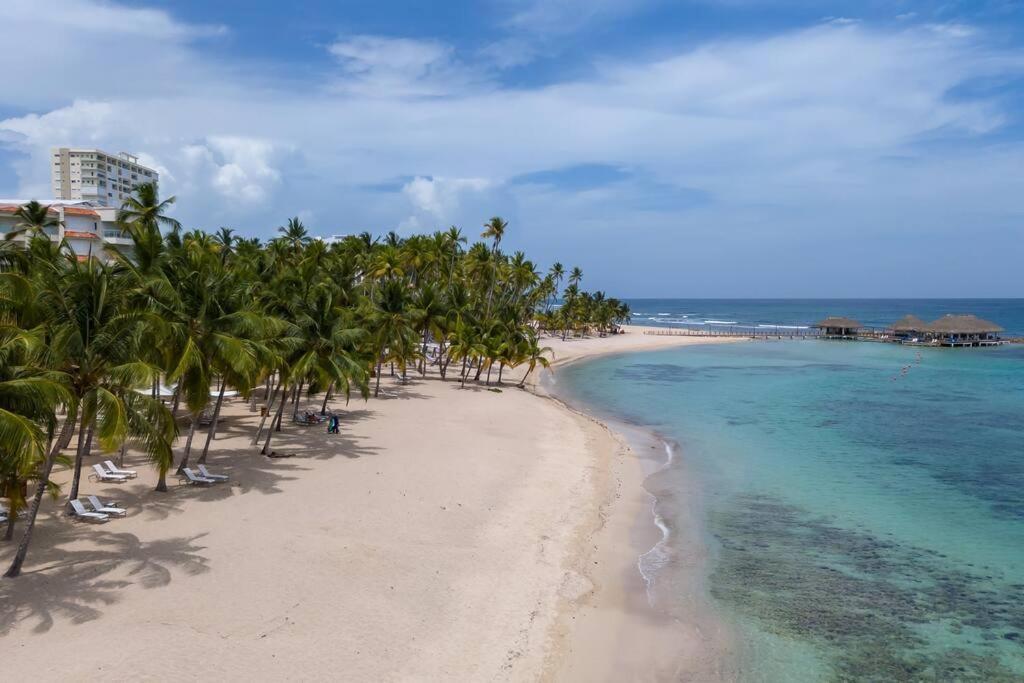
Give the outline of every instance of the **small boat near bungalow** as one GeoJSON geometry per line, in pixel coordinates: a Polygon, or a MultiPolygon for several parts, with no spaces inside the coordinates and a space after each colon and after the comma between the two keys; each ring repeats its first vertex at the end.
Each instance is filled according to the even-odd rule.
{"type": "Polygon", "coordinates": [[[811,327],[820,331],[819,338],[830,339],[889,342],[912,345],[954,347],[996,346],[1007,342],[998,335],[1005,330],[997,324],[969,314],[947,314],[931,322],[927,322],[916,316],[908,314],[894,323],[891,327],[882,329],[866,327],[854,319],[837,316],[830,316],[816,323],[811,327]]]}

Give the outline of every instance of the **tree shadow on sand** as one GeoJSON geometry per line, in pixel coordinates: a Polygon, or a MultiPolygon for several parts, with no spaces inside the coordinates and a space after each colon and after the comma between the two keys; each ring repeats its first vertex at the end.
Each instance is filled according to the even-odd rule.
{"type": "Polygon", "coordinates": [[[0,579],[0,636],[8,635],[21,623],[33,623],[32,632],[41,633],[49,631],[58,620],[81,624],[100,618],[103,607],[115,604],[128,587],[137,584],[147,589],[167,586],[172,581],[174,569],[194,576],[208,570],[208,559],[200,553],[205,547],[197,543],[205,534],[191,536],[142,541],[133,534],[67,523],[50,532],[47,544],[33,548],[33,567],[15,579],[0,579]],[[90,549],[72,550],[63,546],[81,541],[87,536],[94,546],[90,549]]]}

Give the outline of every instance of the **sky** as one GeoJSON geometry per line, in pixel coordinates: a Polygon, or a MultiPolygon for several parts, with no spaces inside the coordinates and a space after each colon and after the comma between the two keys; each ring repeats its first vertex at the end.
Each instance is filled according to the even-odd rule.
{"type": "Polygon", "coordinates": [[[1,0],[3,90],[0,94],[0,198],[49,198],[49,147],[76,146],[135,153],[161,173],[161,195],[178,197],[174,214],[189,228],[233,227],[242,234],[269,237],[293,215],[315,234],[426,232],[457,225],[473,239],[494,214],[510,222],[502,247],[523,250],[544,269],[555,260],[584,269],[584,287],[623,297],[1022,297],[1024,285],[1024,0],[480,0],[476,2],[196,0],[1,0]]]}

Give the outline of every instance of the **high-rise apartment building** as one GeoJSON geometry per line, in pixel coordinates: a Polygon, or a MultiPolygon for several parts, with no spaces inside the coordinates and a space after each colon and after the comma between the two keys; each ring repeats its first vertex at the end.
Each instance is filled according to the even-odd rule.
{"type": "Polygon", "coordinates": [[[51,178],[54,197],[63,200],[84,200],[103,206],[118,207],[130,196],[137,185],[148,182],[157,183],[159,173],[139,164],[136,156],[122,152],[115,156],[97,149],[61,148],[52,148],[51,159],[51,178]]]}

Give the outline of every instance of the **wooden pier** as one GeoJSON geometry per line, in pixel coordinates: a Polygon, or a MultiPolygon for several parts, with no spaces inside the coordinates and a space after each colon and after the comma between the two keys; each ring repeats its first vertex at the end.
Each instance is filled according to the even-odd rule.
{"type": "Polygon", "coordinates": [[[891,326],[883,328],[866,326],[852,319],[833,316],[806,328],[779,326],[766,326],[754,328],[747,326],[648,328],[643,334],[658,336],[715,337],[745,339],[820,339],[902,344],[915,346],[960,348],[997,346],[1007,343],[1019,342],[1020,338],[1004,339],[999,337],[1002,328],[995,324],[969,315],[947,315],[931,323],[927,323],[914,316],[907,316],[891,326]]]}
{"type": "Polygon", "coordinates": [[[647,335],[660,336],[715,337],[724,337],[754,339],[817,339],[822,337],[821,331],[813,329],[802,329],[779,327],[753,328],[736,327],[706,328],[699,329],[681,327],[675,328],[648,329],[643,332],[647,335]]]}

